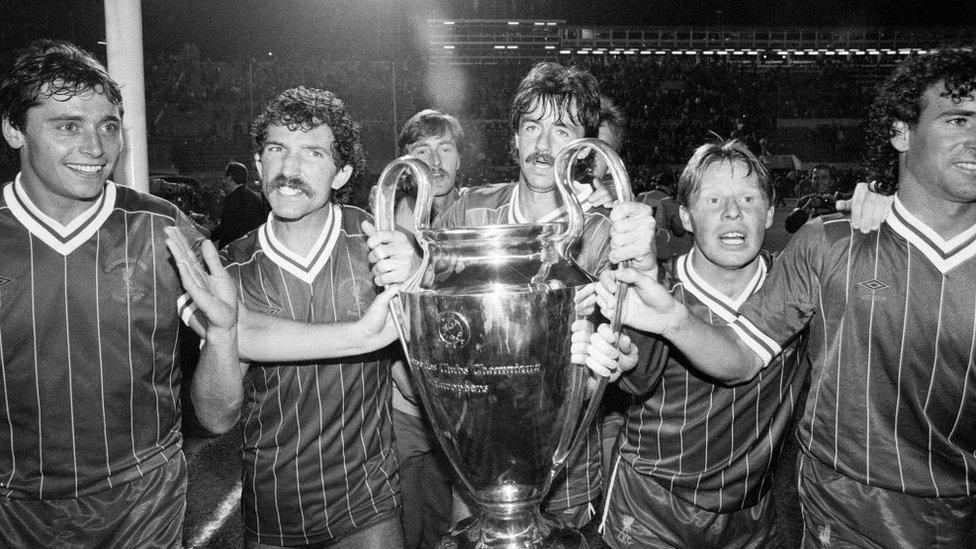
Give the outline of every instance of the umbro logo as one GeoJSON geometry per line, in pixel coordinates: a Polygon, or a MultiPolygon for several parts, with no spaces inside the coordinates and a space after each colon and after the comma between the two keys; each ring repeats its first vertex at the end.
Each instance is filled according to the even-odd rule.
{"type": "Polygon", "coordinates": [[[263,312],[268,315],[273,316],[278,316],[282,313],[283,309],[279,307],[273,306],[268,306],[263,312]]]}
{"type": "Polygon", "coordinates": [[[0,276],[0,296],[6,296],[14,291],[14,287],[10,284],[14,282],[14,279],[8,277],[0,276]]]}
{"type": "Polygon", "coordinates": [[[870,279],[872,280],[862,281],[857,284],[871,291],[872,292],[876,292],[883,289],[889,288],[890,286],[876,279],[870,279]]]}
{"type": "Polygon", "coordinates": [[[13,280],[14,279],[1,276],[0,277],[0,287],[6,286],[7,285],[13,282],[13,280]]]}

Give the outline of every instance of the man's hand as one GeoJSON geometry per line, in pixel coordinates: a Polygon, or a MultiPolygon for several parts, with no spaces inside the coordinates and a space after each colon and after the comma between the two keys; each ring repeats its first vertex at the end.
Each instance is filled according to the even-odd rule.
{"type": "Polygon", "coordinates": [[[848,200],[841,200],[837,202],[836,207],[838,211],[849,211],[852,228],[859,229],[863,234],[879,229],[881,224],[890,212],[895,196],[885,196],[871,191],[869,183],[859,182],[856,186],[852,198],[848,200]]]}
{"type": "Polygon", "coordinates": [[[614,333],[608,324],[601,324],[596,332],[591,335],[589,344],[586,351],[585,363],[596,376],[607,377],[609,383],[616,381],[622,374],[632,369],[636,366],[638,358],[638,350],[627,335],[614,333]]]}
{"type": "Polygon", "coordinates": [[[374,283],[378,286],[387,286],[391,284],[400,284],[406,281],[420,263],[421,259],[407,236],[399,231],[378,231],[372,223],[364,221],[361,226],[368,238],[367,243],[370,249],[368,259],[373,264],[372,271],[374,278],[374,283]]]}
{"type": "Polygon", "coordinates": [[[167,236],[166,244],[174,258],[181,278],[182,285],[200,311],[206,316],[209,323],[208,334],[211,330],[236,331],[238,305],[236,285],[223,267],[216,249],[209,240],[202,240],[202,253],[206,266],[206,271],[192,250],[184,235],[175,227],[168,227],[164,229],[167,236]]]}
{"type": "Polygon", "coordinates": [[[611,234],[611,248],[608,259],[613,263],[618,264],[632,259],[634,268],[643,272],[656,272],[656,249],[654,238],[656,225],[652,207],[640,202],[622,202],[615,205],[609,214],[612,225],[611,234]]]}
{"type": "Polygon", "coordinates": [[[596,283],[590,283],[580,288],[574,297],[574,301],[577,317],[583,318],[587,318],[595,311],[596,305],[596,283]]]}
{"type": "Polygon", "coordinates": [[[619,281],[630,285],[623,303],[622,323],[637,329],[659,334],[663,334],[683,321],[688,312],[652,275],[627,268],[607,270],[601,274],[600,281],[596,286],[597,296],[597,303],[603,315],[611,319],[618,304],[616,293],[619,281]]]}
{"type": "Polygon", "coordinates": [[[397,289],[393,287],[386,287],[373,301],[356,324],[357,329],[362,331],[362,341],[378,341],[383,346],[396,340],[398,336],[389,307],[390,302],[397,294],[397,289]]]}
{"type": "Polygon", "coordinates": [[[397,388],[405,399],[415,405],[419,405],[419,399],[413,385],[411,377],[403,361],[398,360],[394,362],[391,372],[393,380],[397,388]]]}
{"type": "Polygon", "coordinates": [[[586,365],[586,353],[593,330],[593,324],[589,321],[585,319],[577,319],[571,326],[572,333],[571,344],[571,363],[582,365],[586,365]]]}
{"type": "Polygon", "coordinates": [[[592,186],[594,190],[586,197],[586,201],[593,207],[602,207],[608,209],[613,209],[616,198],[615,187],[613,181],[604,182],[595,179],[592,186]]]}

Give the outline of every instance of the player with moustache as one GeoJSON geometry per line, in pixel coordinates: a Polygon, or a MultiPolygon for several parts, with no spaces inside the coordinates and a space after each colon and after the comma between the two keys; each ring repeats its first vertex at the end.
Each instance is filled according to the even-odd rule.
{"type": "MultiPolygon", "coordinates": [[[[402,506],[392,428],[390,350],[382,348],[392,340],[384,336],[359,344],[360,350],[343,354],[321,341],[305,344],[321,348],[318,353],[289,351],[295,358],[242,363],[235,378],[223,381],[229,388],[224,408],[210,408],[216,419],[230,426],[240,417],[243,431],[243,509],[246,546],[255,548],[320,545],[343,547],[403,547],[400,512],[402,506]]],[[[350,194],[347,183],[366,166],[358,128],[341,100],[329,91],[300,87],[286,90],[271,100],[252,125],[251,137],[263,191],[273,209],[266,223],[223,250],[225,269],[237,287],[244,307],[299,322],[316,324],[349,323],[371,314],[380,287],[401,282],[415,265],[413,246],[402,232],[377,232],[367,212],[343,203],[350,194]]]]}
{"type": "MultiPolygon", "coordinates": [[[[450,466],[440,449],[421,408],[409,372],[402,358],[395,361],[392,369],[394,425],[404,503],[402,517],[405,542],[408,549],[434,546],[451,526],[452,510],[452,495],[450,466]]],[[[400,153],[413,155],[429,166],[432,175],[433,197],[431,209],[431,219],[436,222],[439,216],[450,208],[466,189],[456,187],[456,178],[461,162],[459,148],[463,140],[463,132],[460,123],[455,117],[433,109],[424,109],[410,118],[401,129],[397,142],[400,153]]],[[[395,209],[395,220],[398,226],[415,233],[414,211],[416,206],[416,190],[407,180],[408,192],[398,193],[395,209]]]]}
{"type": "Polygon", "coordinates": [[[870,110],[868,165],[879,192],[896,195],[893,208],[879,230],[857,233],[847,218],[826,215],[809,221],[792,239],[761,289],[744,301],[732,323],[716,326],[701,320],[651,278],[627,269],[606,277],[598,291],[599,306],[613,309],[616,280],[633,284],[623,309],[626,324],[667,337],[698,370],[727,384],[745,383],[766,371],[772,359],[808,328],[812,367],[810,391],[797,429],[800,448],[798,484],[804,519],[804,547],[967,547],[976,528],[976,435],[967,420],[976,408],[973,335],[976,330],[976,149],[976,52],[949,49],[905,60],[881,86],[870,110]]]}
{"type": "MultiPolygon", "coordinates": [[[[620,378],[619,386],[634,396],[617,443],[601,527],[605,540],[611,547],[767,547],[776,542],[775,509],[772,501],[773,473],[793,418],[795,407],[802,404],[809,372],[805,336],[795,337],[761,374],[746,383],[726,388],[688,364],[680,351],[662,343],[658,337],[630,333],[641,349],[638,366],[620,378]]],[[[677,259],[673,275],[666,276],[664,283],[673,297],[705,322],[723,324],[734,320],[738,306],[761,287],[771,271],[777,269],[771,255],[761,249],[766,230],[772,225],[774,193],[770,176],[761,162],[740,142],[730,141],[703,145],[695,151],[679,178],[677,192],[682,224],[694,237],[694,248],[677,259]]],[[[614,338],[606,325],[595,333],[594,344],[610,357],[614,338]]]]}
{"type": "MultiPolygon", "coordinates": [[[[437,222],[438,227],[474,227],[496,224],[549,222],[565,219],[566,210],[556,191],[554,166],[555,156],[562,147],[579,138],[596,137],[601,120],[601,104],[597,82],[589,72],[551,62],[542,62],[535,65],[518,85],[510,114],[514,154],[520,170],[519,181],[474,188],[463,194],[437,222]]],[[[587,207],[579,247],[573,251],[578,264],[589,273],[596,275],[612,263],[634,258],[645,268],[655,268],[650,242],[641,236],[653,232],[653,218],[649,207],[638,203],[620,203],[611,211],[598,207],[587,207]],[[612,239],[619,244],[616,252],[610,252],[612,239]]],[[[553,483],[545,509],[559,516],[571,526],[583,526],[593,517],[601,492],[602,481],[599,430],[596,426],[571,454],[566,468],[553,483]]]]}

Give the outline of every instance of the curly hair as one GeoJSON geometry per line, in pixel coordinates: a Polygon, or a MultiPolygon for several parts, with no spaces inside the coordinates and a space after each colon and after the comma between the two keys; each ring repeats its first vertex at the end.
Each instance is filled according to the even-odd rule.
{"type": "Polygon", "coordinates": [[[696,149],[678,178],[676,193],[676,199],[679,205],[688,207],[694,194],[700,189],[706,171],[712,164],[725,162],[744,165],[747,169],[746,175],[756,174],[765,197],[770,205],[774,204],[775,193],[773,183],[768,170],[761,160],[754,155],[744,143],[738,140],[727,140],[701,145],[696,149]]]}
{"type": "MultiPolygon", "coordinates": [[[[361,141],[359,125],[354,122],[343,101],[329,91],[299,86],[284,91],[270,100],[251,125],[250,132],[253,153],[260,155],[263,150],[270,125],[284,126],[293,131],[309,131],[324,124],[329,127],[334,136],[332,155],[337,168],[351,165],[352,171],[351,179],[365,172],[366,166],[365,152],[361,141]]],[[[341,188],[333,191],[330,199],[335,203],[346,204],[353,194],[352,185],[346,185],[341,188]]]]}
{"type": "Polygon", "coordinates": [[[931,86],[942,84],[941,96],[950,98],[955,102],[976,99],[976,53],[971,49],[952,49],[915,57],[903,61],[880,86],[869,110],[866,132],[867,136],[865,163],[869,178],[876,181],[876,189],[880,194],[891,195],[897,191],[899,153],[889,142],[895,135],[894,123],[899,121],[912,126],[917,124],[924,105],[924,94],[931,86]]]}
{"type": "Polygon", "coordinates": [[[522,117],[540,105],[556,109],[557,113],[568,113],[572,121],[583,126],[586,137],[596,137],[601,120],[601,101],[597,80],[588,71],[575,67],[565,67],[555,62],[540,62],[533,66],[517,87],[510,115],[510,123],[513,132],[517,134],[522,117]]]}
{"type": "Polygon", "coordinates": [[[91,93],[104,94],[110,103],[118,107],[121,116],[123,111],[120,87],[108,74],[105,68],[88,52],[68,42],[44,39],[32,42],[18,53],[12,66],[0,84],[0,119],[7,119],[13,127],[23,130],[28,110],[40,104],[42,99],[53,98],[59,101],[65,101],[82,94],[91,93]]]}

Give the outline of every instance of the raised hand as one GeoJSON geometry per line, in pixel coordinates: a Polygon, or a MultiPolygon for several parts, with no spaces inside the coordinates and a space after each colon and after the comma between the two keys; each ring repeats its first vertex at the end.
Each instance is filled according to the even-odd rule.
{"type": "Polygon", "coordinates": [[[617,306],[623,306],[622,323],[640,330],[661,334],[678,324],[687,312],[673,297],[664,286],[657,282],[654,276],[628,268],[613,270],[607,270],[602,273],[599,282],[596,286],[597,302],[604,316],[611,319],[617,306]],[[630,288],[623,303],[618,305],[616,292],[619,281],[629,284],[630,288]]]}
{"type": "Polygon", "coordinates": [[[572,333],[571,344],[571,363],[583,365],[586,363],[586,352],[593,329],[593,325],[590,321],[583,319],[577,319],[571,326],[572,333]]]}
{"type": "Polygon", "coordinates": [[[838,201],[836,206],[839,211],[849,211],[852,227],[866,233],[877,230],[889,214],[894,200],[894,196],[885,196],[872,191],[872,185],[864,182],[859,182],[855,187],[854,193],[851,199],[838,201]]]}
{"type": "Polygon", "coordinates": [[[612,225],[611,234],[611,248],[609,254],[609,260],[613,263],[618,264],[632,259],[634,268],[644,272],[656,271],[656,248],[654,238],[656,226],[653,209],[646,204],[639,202],[622,202],[615,205],[609,214],[612,225]]]}
{"type": "Polygon", "coordinates": [[[236,328],[238,307],[236,285],[223,267],[216,249],[209,240],[203,239],[201,250],[206,267],[200,263],[182,232],[176,227],[168,227],[164,229],[167,236],[166,244],[174,258],[181,278],[182,285],[197,307],[206,317],[209,323],[208,330],[214,329],[229,330],[236,328]]]}
{"type": "Polygon", "coordinates": [[[638,358],[638,350],[627,335],[614,333],[608,324],[601,324],[597,330],[591,335],[586,354],[585,364],[596,375],[606,377],[610,383],[614,382],[624,373],[632,369],[636,366],[638,358]]]}
{"type": "Polygon", "coordinates": [[[394,287],[386,287],[373,301],[357,322],[357,326],[362,332],[363,340],[377,341],[384,345],[391,343],[397,339],[398,335],[389,308],[390,301],[397,295],[398,290],[394,287]]]}
{"type": "Polygon", "coordinates": [[[368,238],[367,243],[370,249],[368,259],[373,264],[372,271],[374,278],[374,283],[378,286],[386,286],[392,284],[401,284],[407,280],[420,263],[420,258],[413,245],[405,234],[398,231],[378,231],[372,223],[364,221],[361,226],[368,238]]]}

